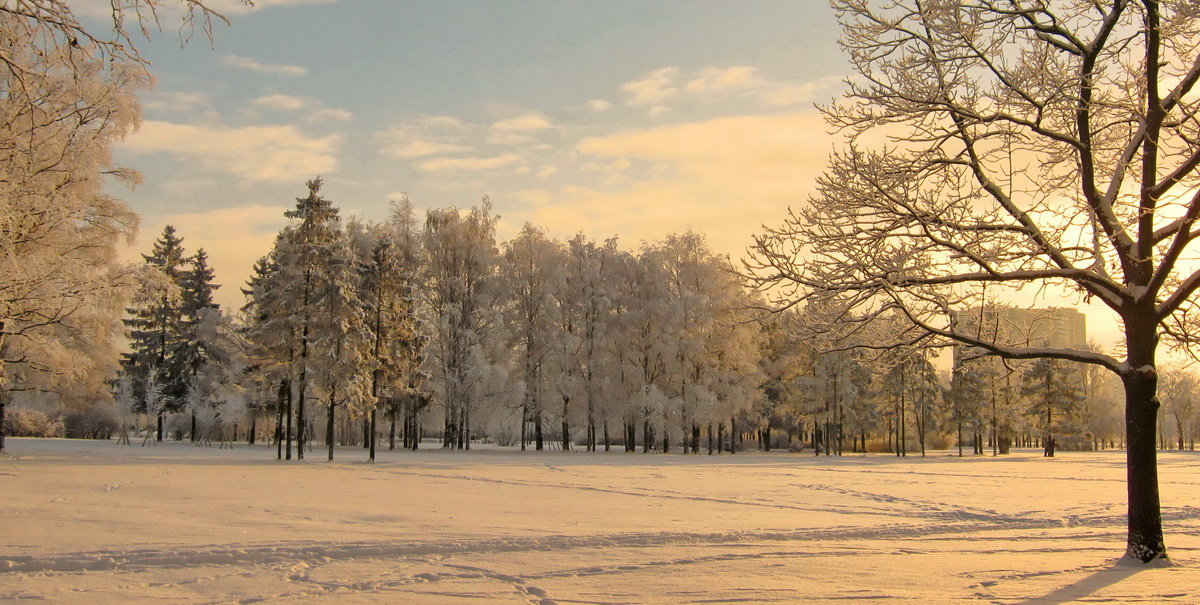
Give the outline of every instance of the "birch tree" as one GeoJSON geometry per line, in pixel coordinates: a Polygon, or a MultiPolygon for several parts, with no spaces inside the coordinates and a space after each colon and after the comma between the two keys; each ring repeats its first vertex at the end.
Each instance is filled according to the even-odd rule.
{"type": "Polygon", "coordinates": [[[563,262],[560,246],[532,224],[526,223],[518,234],[504,245],[501,279],[507,283],[508,303],[505,307],[509,332],[514,342],[518,365],[523,377],[524,390],[521,408],[520,442],[522,451],[526,448],[528,426],[533,425],[535,449],[539,451],[544,448],[542,396],[543,371],[551,354],[560,356],[559,375],[550,379],[569,401],[569,383],[574,372],[574,344],[566,330],[559,330],[558,318],[566,313],[554,296],[562,292],[563,262]]]}
{"type": "Polygon", "coordinates": [[[1014,358],[1051,357],[1102,366],[1119,375],[1124,384],[1128,513],[1127,556],[1145,562],[1166,557],[1159,499],[1156,442],[1158,344],[1163,336],[1190,339],[1200,272],[1181,260],[1193,255],[1200,212],[1200,165],[1197,81],[1200,77],[1200,13],[1191,0],[900,0],[893,2],[834,0],[846,51],[858,76],[848,81],[845,101],[823,108],[829,123],[847,135],[848,145],[834,155],[811,203],[758,237],[749,269],[763,286],[777,285],[785,304],[819,294],[867,315],[898,310],[928,333],[977,346],[993,354],[1014,358]],[[977,306],[981,283],[1054,288],[1103,304],[1123,330],[1125,345],[1120,356],[1082,350],[988,342],[959,327],[954,312],[977,306]]]}
{"type": "Polygon", "coordinates": [[[469,449],[472,413],[476,403],[486,395],[486,385],[496,363],[492,356],[494,343],[488,341],[498,324],[497,309],[501,294],[496,276],[498,252],[495,241],[496,216],[492,214],[489,202],[485,199],[482,204],[467,211],[452,208],[428,211],[422,242],[425,255],[425,301],[432,315],[433,328],[430,361],[444,407],[443,448],[469,449]]]}

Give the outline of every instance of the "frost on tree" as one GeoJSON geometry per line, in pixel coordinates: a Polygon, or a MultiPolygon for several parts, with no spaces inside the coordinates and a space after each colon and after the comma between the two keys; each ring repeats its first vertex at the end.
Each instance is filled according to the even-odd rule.
{"type": "Polygon", "coordinates": [[[129,317],[123,320],[129,342],[129,352],[122,355],[123,378],[130,383],[131,409],[134,413],[150,415],[154,420],[155,440],[163,441],[164,415],[179,410],[185,404],[187,375],[185,360],[190,348],[184,319],[181,312],[182,286],[186,259],[181,239],[172,226],[167,225],[159,238],[154,242],[151,254],[143,256],[145,264],[138,276],[138,284],[132,307],[126,310],[129,317]]]}
{"type": "Polygon", "coordinates": [[[1050,357],[1102,366],[1121,376],[1125,393],[1125,428],[1128,446],[1128,556],[1143,561],[1165,558],[1156,462],[1157,352],[1160,337],[1192,340],[1200,273],[1181,260],[1193,255],[1200,209],[1200,161],[1197,81],[1200,77],[1200,15],[1193,0],[1084,2],[1072,0],[981,2],[951,0],[876,2],[834,0],[846,50],[858,76],[847,81],[846,99],[823,109],[831,125],[847,134],[847,145],[833,156],[815,197],[757,238],[748,270],[786,304],[816,296],[865,316],[899,312],[929,333],[1012,358],[1050,357]],[[1080,349],[1008,346],[983,340],[954,322],[955,312],[984,305],[983,284],[990,293],[1031,284],[1056,288],[1105,305],[1124,331],[1121,357],[1080,349]]]}
{"type": "MultiPolygon", "coordinates": [[[[147,86],[149,78],[130,29],[147,36],[160,8],[170,4],[182,6],[184,30],[199,28],[210,33],[213,20],[224,20],[199,0],[114,2],[110,21],[100,28],[84,27],[66,2],[34,1],[6,2],[0,10],[0,161],[0,244],[3,248],[0,298],[0,450],[3,446],[3,406],[15,388],[57,392],[100,385],[109,369],[96,361],[115,358],[113,325],[119,314],[129,284],[116,259],[116,243],[132,236],[138,219],[122,202],[104,193],[104,175],[136,180],[136,175],[113,164],[111,147],[135,128],[140,116],[134,94],[147,86]],[[93,354],[103,348],[109,355],[93,354]]],[[[85,394],[94,400],[108,396],[101,387],[85,394]]]]}
{"type": "Polygon", "coordinates": [[[425,257],[423,300],[431,315],[432,338],[428,350],[433,386],[443,406],[443,447],[469,450],[473,411],[488,398],[503,363],[497,357],[499,343],[493,328],[500,324],[498,313],[502,293],[497,276],[497,251],[495,240],[496,216],[491,213],[490,203],[485,199],[481,205],[465,211],[454,208],[428,211],[422,241],[425,257]]]}

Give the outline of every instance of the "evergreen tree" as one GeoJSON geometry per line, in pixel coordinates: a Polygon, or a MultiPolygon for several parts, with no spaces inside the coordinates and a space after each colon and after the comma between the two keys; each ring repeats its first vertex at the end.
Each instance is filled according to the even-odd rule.
{"type": "Polygon", "coordinates": [[[308,440],[306,410],[310,377],[309,370],[313,355],[313,343],[317,335],[315,326],[325,298],[334,295],[334,289],[343,284],[329,272],[339,266],[332,262],[335,246],[344,245],[338,211],[331,201],[319,195],[323,182],[318,178],[306,183],[309,195],[296,199],[296,208],[285,212],[285,217],[296,221],[284,229],[283,238],[289,245],[284,249],[288,253],[279,257],[285,279],[284,289],[298,305],[298,330],[294,366],[297,389],[296,398],[296,421],[297,459],[303,459],[305,442],[308,440]]]}
{"type": "Polygon", "coordinates": [[[180,313],[179,320],[181,336],[173,353],[185,373],[183,399],[191,409],[191,439],[194,443],[197,439],[196,408],[213,402],[203,401],[198,392],[198,380],[201,375],[211,373],[205,364],[218,363],[228,352],[216,351],[219,345],[216,340],[205,336],[217,336],[215,331],[201,332],[201,324],[206,321],[217,321],[218,304],[213,301],[213,294],[220,286],[213,283],[216,274],[207,263],[207,254],[201,247],[190,260],[190,267],[180,273],[180,313]]]}
{"type": "Polygon", "coordinates": [[[143,293],[135,305],[127,310],[131,317],[123,320],[130,342],[130,352],[122,356],[123,372],[129,380],[133,412],[156,415],[156,440],[161,441],[163,437],[163,413],[179,410],[186,390],[186,368],[179,353],[186,338],[181,320],[179,291],[183,279],[185,256],[181,238],[177,236],[173,226],[167,225],[159,239],[155,241],[151,254],[142,256],[150,271],[143,273],[143,281],[139,286],[143,293]]]}
{"type": "Polygon", "coordinates": [[[967,361],[956,365],[953,371],[948,397],[952,415],[957,431],[959,455],[961,456],[964,443],[963,430],[965,426],[972,431],[973,453],[982,455],[982,428],[984,424],[985,407],[988,401],[987,373],[980,361],[967,361]]]}
{"type": "Polygon", "coordinates": [[[1084,400],[1080,384],[1080,375],[1072,371],[1065,361],[1048,358],[1041,358],[1030,363],[1024,372],[1025,382],[1021,389],[1021,394],[1026,397],[1029,404],[1027,414],[1033,417],[1043,419],[1042,426],[1044,433],[1044,456],[1053,457],[1057,448],[1056,435],[1068,423],[1068,415],[1084,400]]]}

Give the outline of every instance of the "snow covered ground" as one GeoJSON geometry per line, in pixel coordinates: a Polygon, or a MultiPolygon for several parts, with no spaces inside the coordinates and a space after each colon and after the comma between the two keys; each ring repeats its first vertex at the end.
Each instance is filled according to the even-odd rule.
{"type": "Polygon", "coordinates": [[[1172,566],[1148,569],[1116,562],[1123,548],[1124,468],[1120,452],[1066,453],[1052,460],[1025,450],[1006,457],[957,458],[948,452],[901,460],[887,455],[820,457],[784,453],[707,456],[514,452],[510,450],[387,452],[374,465],[364,464],[362,450],[344,448],[332,465],[318,449],[303,463],[277,462],[268,447],[200,448],[177,442],[145,447],[67,440],[11,439],[0,465],[0,600],[35,599],[79,603],[152,600],[183,602],[390,602],[676,603],[845,601],[1120,602],[1200,602],[1200,454],[1162,453],[1161,483],[1172,566]]]}

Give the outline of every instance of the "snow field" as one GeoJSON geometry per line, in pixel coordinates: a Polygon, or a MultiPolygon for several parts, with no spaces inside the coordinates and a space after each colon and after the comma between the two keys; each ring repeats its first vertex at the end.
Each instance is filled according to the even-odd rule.
{"type": "Polygon", "coordinates": [[[1162,453],[1160,479],[1172,566],[1147,569],[1118,562],[1124,539],[1124,468],[1122,452],[1066,453],[1052,460],[1026,450],[1004,458],[958,458],[948,452],[901,460],[887,455],[820,457],[784,453],[707,456],[514,452],[507,450],[380,452],[377,464],[364,464],[362,450],[343,448],[332,465],[315,449],[303,463],[274,461],[274,449],[241,445],[230,451],[170,442],[146,448],[85,441],[12,439],[0,467],[0,600],[45,599],[54,602],[117,602],[166,599],[177,602],[406,602],[627,603],[869,601],[926,602],[1198,602],[1200,589],[1200,457],[1190,453],[1162,453]]]}

